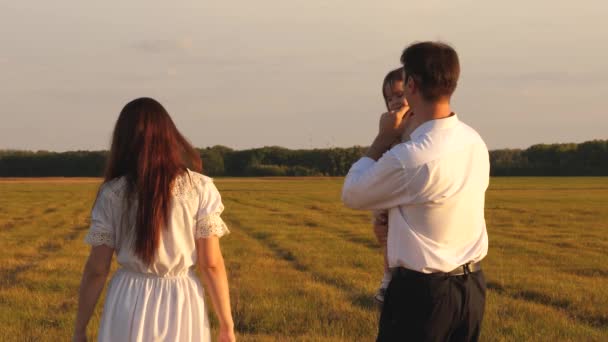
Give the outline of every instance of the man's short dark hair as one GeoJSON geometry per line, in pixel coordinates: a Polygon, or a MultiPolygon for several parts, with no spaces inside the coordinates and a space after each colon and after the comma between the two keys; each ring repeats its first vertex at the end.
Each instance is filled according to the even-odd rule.
{"type": "Polygon", "coordinates": [[[460,68],[458,56],[455,50],[445,42],[418,42],[408,46],[403,52],[401,58],[401,62],[404,66],[406,76],[405,83],[411,77],[415,81],[419,88],[423,99],[430,102],[435,102],[444,97],[450,97],[456,88],[460,72],[460,68]]]}

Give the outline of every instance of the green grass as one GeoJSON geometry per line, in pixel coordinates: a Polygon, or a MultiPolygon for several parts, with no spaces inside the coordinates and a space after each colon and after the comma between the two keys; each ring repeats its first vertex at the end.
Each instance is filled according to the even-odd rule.
{"type": "MultiPolygon", "coordinates": [[[[382,275],[382,258],[369,225],[369,213],[348,210],[339,201],[342,179],[220,179],[216,180],[226,206],[224,217],[233,233],[222,239],[222,247],[227,263],[236,328],[240,341],[371,341],[375,337],[378,313],[371,298],[382,275]]],[[[490,252],[484,263],[489,289],[482,338],[487,341],[569,341],[608,340],[608,178],[494,178],[487,194],[486,215],[490,240],[490,252]]],[[[0,341],[53,341],[69,339],[75,314],[80,274],[89,250],[82,241],[88,226],[88,216],[98,182],[51,181],[29,182],[10,181],[0,184],[0,341]]],[[[101,300],[89,328],[91,339],[95,334],[101,312],[101,300]]]]}

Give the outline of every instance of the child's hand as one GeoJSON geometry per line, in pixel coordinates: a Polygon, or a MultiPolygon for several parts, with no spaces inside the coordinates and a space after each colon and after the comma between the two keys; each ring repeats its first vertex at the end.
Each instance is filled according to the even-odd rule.
{"type": "Polygon", "coordinates": [[[374,233],[378,242],[379,242],[381,246],[385,246],[387,241],[388,229],[388,225],[386,225],[374,224],[373,229],[374,229],[374,233]]]}
{"type": "Polygon", "coordinates": [[[384,210],[378,210],[373,212],[374,220],[374,225],[387,225],[388,223],[388,211],[384,210]]]}
{"type": "Polygon", "coordinates": [[[382,245],[386,245],[386,243],[388,232],[388,210],[377,210],[373,212],[374,220],[373,227],[375,235],[378,241],[382,245]]]}

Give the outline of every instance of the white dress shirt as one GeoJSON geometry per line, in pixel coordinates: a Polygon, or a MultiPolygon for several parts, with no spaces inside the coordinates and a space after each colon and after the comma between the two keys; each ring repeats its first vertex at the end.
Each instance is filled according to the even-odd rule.
{"type": "Polygon", "coordinates": [[[465,263],[481,261],[488,252],[488,240],[484,215],[485,192],[489,184],[489,154],[485,143],[476,131],[460,121],[455,114],[447,118],[428,121],[412,132],[410,141],[397,145],[385,153],[377,162],[364,156],[352,166],[345,180],[341,199],[348,207],[366,210],[389,209],[389,227],[387,249],[389,267],[401,267],[425,273],[448,272],[465,263]]]}

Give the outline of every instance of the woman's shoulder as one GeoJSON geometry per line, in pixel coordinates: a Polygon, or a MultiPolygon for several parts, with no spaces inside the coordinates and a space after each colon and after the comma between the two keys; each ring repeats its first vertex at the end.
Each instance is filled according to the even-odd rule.
{"type": "Polygon", "coordinates": [[[174,183],[173,193],[176,197],[180,198],[189,197],[192,195],[198,195],[206,189],[213,183],[213,179],[198,172],[187,169],[187,171],[181,175],[177,177],[174,183]]]}
{"type": "Polygon", "coordinates": [[[125,177],[118,177],[113,179],[106,181],[100,186],[99,193],[100,196],[110,198],[119,198],[123,196],[126,190],[126,181],[125,177]]]}
{"type": "Polygon", "coordinates": [[[191,179],[194,183],[195,184],[199,185],[203,185],[208,183],[213,182],[213,179],[201,173],[187,169],[186,173],[191,179]]]}

